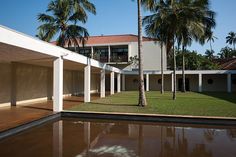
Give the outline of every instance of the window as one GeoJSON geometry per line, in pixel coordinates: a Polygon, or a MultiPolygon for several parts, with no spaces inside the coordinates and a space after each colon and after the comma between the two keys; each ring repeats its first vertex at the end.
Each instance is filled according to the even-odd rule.
{"type": "Polygon", "coordinates": [[[128,62],[128,45],[124,46],[112,46],[111,49],[111,62],[128,62]]]}
{"type": "Polygon", "coordinates": [[[207,82],[209,84],[213,84],[213,79],[208,79],[207,82]]]}
{"type": "Polygon", "coordinates": [[[108,47],[95,47],[94,50],[94,59],[98,60],[102,62],[108,62],[108,47]]]}
{"type": "Polygon", "coordinates": [[[232,80],[232,84],[236,85],[236,78],[233,78],[232,80]]]}
{"type": "Polygon", "coordinates": [[[91,57],[91,48],[90,47],[87,47],[83,48],[79,48],[79,54],[83,55],[87,57],[91,57]]]}

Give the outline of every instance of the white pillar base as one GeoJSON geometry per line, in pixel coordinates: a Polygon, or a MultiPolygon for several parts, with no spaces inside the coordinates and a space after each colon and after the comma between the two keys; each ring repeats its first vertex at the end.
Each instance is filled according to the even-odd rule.
{"type": "Polygon", "coordinates": [[[146,74],[146,91],[149,91],[149,74],[146,74]]]}
{"type": "Polygon", "coordinates": [[[110,94],[113,95],[114,93],[114,72],[111,72],[110,77],[110,94]]]}
{"type": "Polygon", "coordinates": [[[171,77],[171,91],[174,92],[174,74],[172,72],[171,77]]]}
{"type": "Polygon", "coordinates": [[[53,68],[53,111],[56,112],[61,112],[63,109],[63,59],[60,57],[55,60],[54,59],[53,68]]]}
{"type": "Polygon", "coordinates": [[[198,74],[198,79],[199,77],[198,84],[198,92],[202,92],[202,74],[198,74]]]}
{"type": "Polygon", "coordinates": [[[117,93],[120,93],[121,91],[121,82],[120,77],[121,79],[121,74],[119,72],[117,75],[117,93]]]}
{"type": "Polygon", "coordinates": [[[105,70],[103,70],[105,69],[101,70],[100,79],[100,97],[103,98],[105,97],[105,70]]]}
{"type": "Polygon", "coordinates": [[[84,69],[84,102],[89,102],[91,101],[90,90],[91,84],[90,86],[91,80],[91,69],[90,62],[84,69]]]}

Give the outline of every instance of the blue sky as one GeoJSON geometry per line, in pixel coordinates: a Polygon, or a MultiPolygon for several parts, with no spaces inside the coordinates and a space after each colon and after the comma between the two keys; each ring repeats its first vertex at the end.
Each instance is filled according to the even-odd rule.
{"type": "MultiPolygon", "coordinates": [[[[131,0],[90,0],[95,4],[97,8],[97,16],[89,15],[89,19],[87,24],[85,26],[89,31],[90,35],[98,35],[105,34],[103,35],[122,34],[137,34],[137,18],[136,3],[131,0]]],[[[3,25],[32,36],[34,36],[37,32],[36,30],[39,24],[37,21],[37,14],[40,13],[45,12],[47,5],[50,0],[8,0],[1,3],[0,8],[0,25],[3,25]]],[[[226,46],[225,38],[230,31],[236,31],[235,8],[236,4],[236,0],[229,0],[225,1],[221,0],[211,0],[211,7],[217,14],[216,18],[217,24],[215,31],[215,36],[218,38],[213,45],[215,51],[218,52],[222,47],[226,46]]],[[[201,53],[205,53],[205,50],[209,48],[209,43],[204,46],[195,43],[188,49],[195,50],[201,53]]]]}

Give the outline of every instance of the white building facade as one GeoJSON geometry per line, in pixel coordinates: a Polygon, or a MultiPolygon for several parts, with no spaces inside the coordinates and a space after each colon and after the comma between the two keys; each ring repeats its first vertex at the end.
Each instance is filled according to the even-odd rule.
{"type": "MultiPolygon", "coordinates": [[[[106,93],[113,94],[117,92],[134,90],[138,90],[138,74],[137,67],[130,64],[130,57],[134,57],[138,54],[137,49],[137,36],[133,35],[102,36],[92,37],[89,39],[84,48],[69,47],[69,49],[79,52],[80,54],[55,46],[53,44],[44,42],[34,38],[2,26],[0,28],[0,107],[10,105],[14,106],[24,103],[32,103],[36,101],[45,101],[49,99],[53,99],[53,111],[60,112],[63,108],[63,96],[83,94],[84,102],[91,102],[91,93],[98,93],[101,98],[106,97],[106,93]]],[[[235,82],[236,76],[236,70],[228,70],[206,71],[202,71],[186,71],[187,90],[199,92],[210,91],[214,92],[218,91],[225,92],[235,92],[236,86],[235,82]]],[[[145,87],[146,91],[152,91],[160,90],[161,79],[160,70],[160,46],[157,41],[144,37],[143,48],[145,83],[145,87]]],[[[173,91],[173,72],[167,70],[167,62],[164,50],[165,91],[173,91]]],[[[181,72],[177,70],[177,89],[181,88],[181,72]]]]}

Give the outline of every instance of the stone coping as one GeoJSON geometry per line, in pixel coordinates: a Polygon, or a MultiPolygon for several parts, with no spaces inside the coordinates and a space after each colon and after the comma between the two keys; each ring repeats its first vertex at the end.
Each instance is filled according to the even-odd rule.
{"type": "Polygon", "coordinates": [[[175,115],[153,114],[128,113],[108,112],[103,112],[81,111],[68,111],[66,110],[59,113],[55,113],[51,115],[23,124],[7,130],[0,132],[0,140],[19,133],[26,130],[43,124],[51,121],[55,121],[64,118],[81,118],[103,120],[115,120],[145,122],[151,122],[168,123],[193,124],[208,125],[229,126],[236,127],[236,118],[232,117],[217,117],[199,116],[195,116],[175,115]]]}
{"type": "Polygon", "coordinates": [[[175,115],[155,114],[150,114],[134,113],[130,113],[110,112],[104,112],[84,111],[68,111],[66,110],[61,112],[62,117],[72,117],[83,118],[100,119],[121,120],[128,120],[141,121],[146,122],[144,121],[151,122],[163,122],[176,123],[197,124],[218,125],[236,125],[236,118],[234,117],[222,117],[200,116],[180,115],[175,115]]]}

